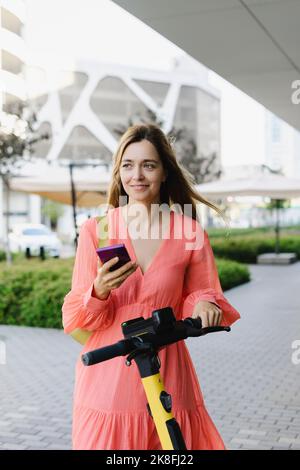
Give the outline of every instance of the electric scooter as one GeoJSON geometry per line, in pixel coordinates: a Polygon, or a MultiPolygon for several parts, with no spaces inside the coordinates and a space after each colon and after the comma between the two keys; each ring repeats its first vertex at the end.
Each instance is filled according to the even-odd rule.
{"type": "Polygon", "coordinates": [[[168,345],[192,337],[204,336],[209,333],[221,331],[229,332],[232,328],[219,326],[202,328],[201,318],[194,319],[190,317],[177,322],[171,307],[168,307],[152,311],[152,317],[148,319],[140,317],[121,323],[122,331],[125,339],[106,347],[93,350],[82,355],[82,361],[85,366],[89,366],[120,356],[127,356],[125,364],[130,367],[132,360],[136,362],[148,402],[147,409],[154,422],[163,450],[187,450],[181,430],[171,411],[172,407],[172,396],[166,392],[159,371],[161,364],[158,355],[158,351],[168,345]]]}

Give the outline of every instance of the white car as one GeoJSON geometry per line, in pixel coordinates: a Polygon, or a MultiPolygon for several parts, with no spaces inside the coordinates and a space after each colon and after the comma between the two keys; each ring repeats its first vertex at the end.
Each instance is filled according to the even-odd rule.
{"type": "Polygon", "coordinates": [[[40,255],[40,248],[44,247],[45,251],[49,256],[56,257],[60,257],[61,253],[62,244],[56,233],[51,231],[46,225],[40,224],[33,224],[29,223],[27,224],[16,224],[12,229],[9,235],[10,250],[14,253],[21,252],[26,253],[26,250],[29,248],[31,256],[40,255]]]}

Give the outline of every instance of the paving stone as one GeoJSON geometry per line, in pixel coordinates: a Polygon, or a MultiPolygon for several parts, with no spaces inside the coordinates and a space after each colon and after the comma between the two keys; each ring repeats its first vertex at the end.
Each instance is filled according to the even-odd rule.
{"type": "Polygon", "coordinates": [[[267,434],[266,431],[253,430],[249,429],[241,429],[239,432],[239,434],[246,434],[250,436],[250,435],[261,436],[265,436],[267,434]]]}
{"type": "Polygon", "coordinates": [[[47,447],[48,450],[71,450],[71,446],[52,443],[52,444],[47,447]]]}
{"type": "Polygon", "coordinates": [[[293,438],[289,437],[280,437],[279,439],[279,443],[284,443],[300,445],[300,439],[293,438]]]}
{"type": "Polygon", "coordinates": [[[11,421],[9,420],[0,420],[0,429],[3,428],[4,428],[10,425],[11,423],[11,421]]]}
{"type": "Polygon", "coordinates": [[[22,420],[26,418],[26,415],[25,414],[9,412],[10,413],[6,413],[4,416],[6,419],[11,418],[11,419],[15,419],[19,420],[20,419],[22,420]]]}
{"type": "Polygon", "coordinates": [[[56,440],[64,437],[66,435],[62,433],[61,433],[46,431],[48,432],[42,431],[38,433],[39,437],[40,435],[42,439],[51,439],[55,438],[56,440]]]}
{"type": "Polygon", "coordinates": [[[26,450],[27,448],[27,446],[23,446],[22,444],[16,444],[7,442],[7,443],[2,444],[2,449],[7,450],[26,450]]]}
{"type": "Polygon", "coordinates": [[[21,412],[23,411],[30,412],[38,412],[39,408],[40,407],[34,406],[22,406],[17,409],[21,412]]]}
{"type": "Polygon", "coordinates": [[[231,443],[235,443],[244,445],[254,447],[252,446],[256,446],[260,443],[259,442],[258,440],[242,438],[236,438],[232,439],[231,443]]]}
{"type": "Polygon", "coordinates": [[[275,445],[272,448],[272,450],[291,450],[291,446],[277,445],[279,444],[275,445]]]}
{"type": "Polygon", "coordinates": [[[240,450],[271,450],[271,448],[267,448],[263,446],[255,446],[241,445],[240,448],[240,450]]]}
{"type": "Polygon", "coordinates": [[[39,432],[35,429],[33,429],[29,426],[30,427],[24,427],[24,425],[20,426],[17,426],[12,428],[12,431],[19,434],[26,434],[35,435],[39,432]]]}
{"type": "Polygon", "coordinates": [[[27,441],[27,440],[31,442],[41,442],[43,438],[42,436],[38,435],[33,435],[24,433],[21,435],[22,439],[27,441]]]}
{"type": "Polygon", "coordinates": [[[4,443],[16,444],[20,444],[22,441],[22,437],[21,439],[20,435],[18,435],[14,437],[8,436],[0,436],[0,441],[4,443]]]}

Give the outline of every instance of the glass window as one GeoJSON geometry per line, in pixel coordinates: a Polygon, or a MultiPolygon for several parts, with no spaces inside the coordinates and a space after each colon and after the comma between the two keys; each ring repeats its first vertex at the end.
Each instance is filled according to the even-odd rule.
{"type": "Polygon", "coordinates": [[[280,125],[280,121],[277,117],[273,115],[271,119],[271,136],[272,142],[276,143],[280,141],[281,131],[280,125]]]}
{"type": "Polygon", "coordinates": [[[27,229],[23,229],[22,234],[28,236],[34,236],[47,235],[51,234],[50,230],[46,228],[25,228],[27,229]]]}

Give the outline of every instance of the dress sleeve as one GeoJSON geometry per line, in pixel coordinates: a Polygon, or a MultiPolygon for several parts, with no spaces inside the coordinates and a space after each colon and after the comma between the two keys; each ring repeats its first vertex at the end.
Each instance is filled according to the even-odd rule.
{"type": "Polygon", "coordinates": [[[88,219],[82,226],[80,230],[72,278],[72,286],[70,292],[65,296],[62,308],[62,312],[64,332],[68,334],[76,328],[81,328],[90,331],[105,329],[111,325],[113,321],[113,293],[111,292],[106,300],[101,300],[93,296],[93,283],[97,273],[97,255],[95,251],[97,247],[97,238],[92,236],[91,230],[93,227],[93,219],[88,219]]]}
{"type": "Polygon", "coordinates": [[[204,231],[203,246],[199,249],[192,250],[192,252],[188,266],[185,273],[182,305],[183,319],[192,315],[196,303],[202,300],[208,301],[214,303],[221,308],[223,315],[222,314],[221,326],[229,326],[240,318],[240,314],[228,301],[225,297],[222,290],[218,274],[212,249],[206,231],[204,231]]]}

